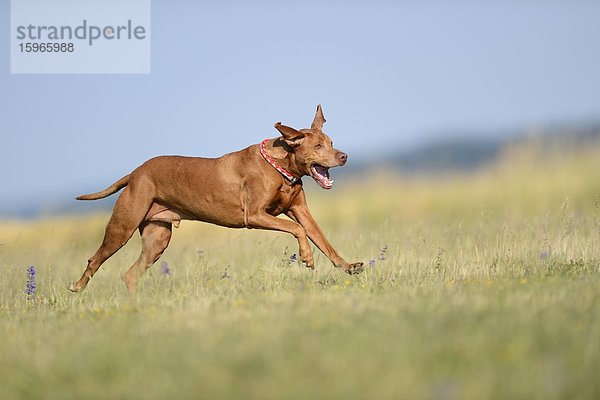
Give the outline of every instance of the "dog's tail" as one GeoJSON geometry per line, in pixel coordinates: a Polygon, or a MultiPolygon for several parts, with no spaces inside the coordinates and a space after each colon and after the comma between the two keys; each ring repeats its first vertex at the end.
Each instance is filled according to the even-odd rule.
{"type": "Polygon", "coordinates": [[[127,185],[129,181],[130,174],[125,176],[104,190],[96,193],[81,195],[76,198],[78,200],[95,200],[107,197],[117,192],[127,185]]]}

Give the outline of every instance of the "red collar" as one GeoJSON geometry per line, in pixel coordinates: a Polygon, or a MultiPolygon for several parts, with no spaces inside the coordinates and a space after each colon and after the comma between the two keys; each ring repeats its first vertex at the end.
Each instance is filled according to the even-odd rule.
{"type": "Polygon", "coordinates": [[[295,183],[301,179],[296,177],[295,177],[289,172],[284,168],[275,162],[267,153],[265,149],[265,146],[269,139],[264,139],[260,144],[260,152],[266,161],[271,165],[280,173],[287,179],[292,183],[295,183]]]}

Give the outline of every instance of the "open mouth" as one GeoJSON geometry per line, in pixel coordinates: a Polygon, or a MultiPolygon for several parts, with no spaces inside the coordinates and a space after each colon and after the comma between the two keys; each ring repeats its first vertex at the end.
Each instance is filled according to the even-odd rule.
{"type": "Polygon", "coordinates": [[[318,185],[327,190],[331,189],[335,180],[330,179],[329,168],[318,164],[312,164],[310,168],[311,175],[318,185]]]}

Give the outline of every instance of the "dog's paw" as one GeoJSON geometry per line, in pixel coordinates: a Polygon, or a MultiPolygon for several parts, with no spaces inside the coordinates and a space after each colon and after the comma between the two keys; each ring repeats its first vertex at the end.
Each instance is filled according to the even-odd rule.
{"type": "Polygon", "coordinates": [[[348,266],[345,270],[346,273],[350,275],[354,275],[363,272],[364,268],[364,263],[362,262],[356,262],[358,263],[353,263],[348,265],[348,266]]]}
{"type": "Polygon", "coordinates": [[[76,281],[70,282],[72,283],[67,284],[66,289],[72,292],[77,293],[81,292],[82,288],[81,288],[76,285],[76,281]]]}
{"type": "Polygon", "coordinates": [[[311,269],[311,270],[315,270],[314,260],[311,254],[310,257],[301,257],[302,264],[303,262],[305,266],[305,267],[311,269]]]}

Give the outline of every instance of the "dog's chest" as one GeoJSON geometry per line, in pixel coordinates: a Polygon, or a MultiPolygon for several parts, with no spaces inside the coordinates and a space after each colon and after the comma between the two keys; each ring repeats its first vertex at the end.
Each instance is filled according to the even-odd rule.
{"type": "Polygon", "coordinates": [[[302,187],[301,183],[297,184],[289,185],[284,183],[280,188],[277,193],[271,204],[270,213],[274,215],[278,215],[287,212],[300,192],[302,191],[302,187]]]}

